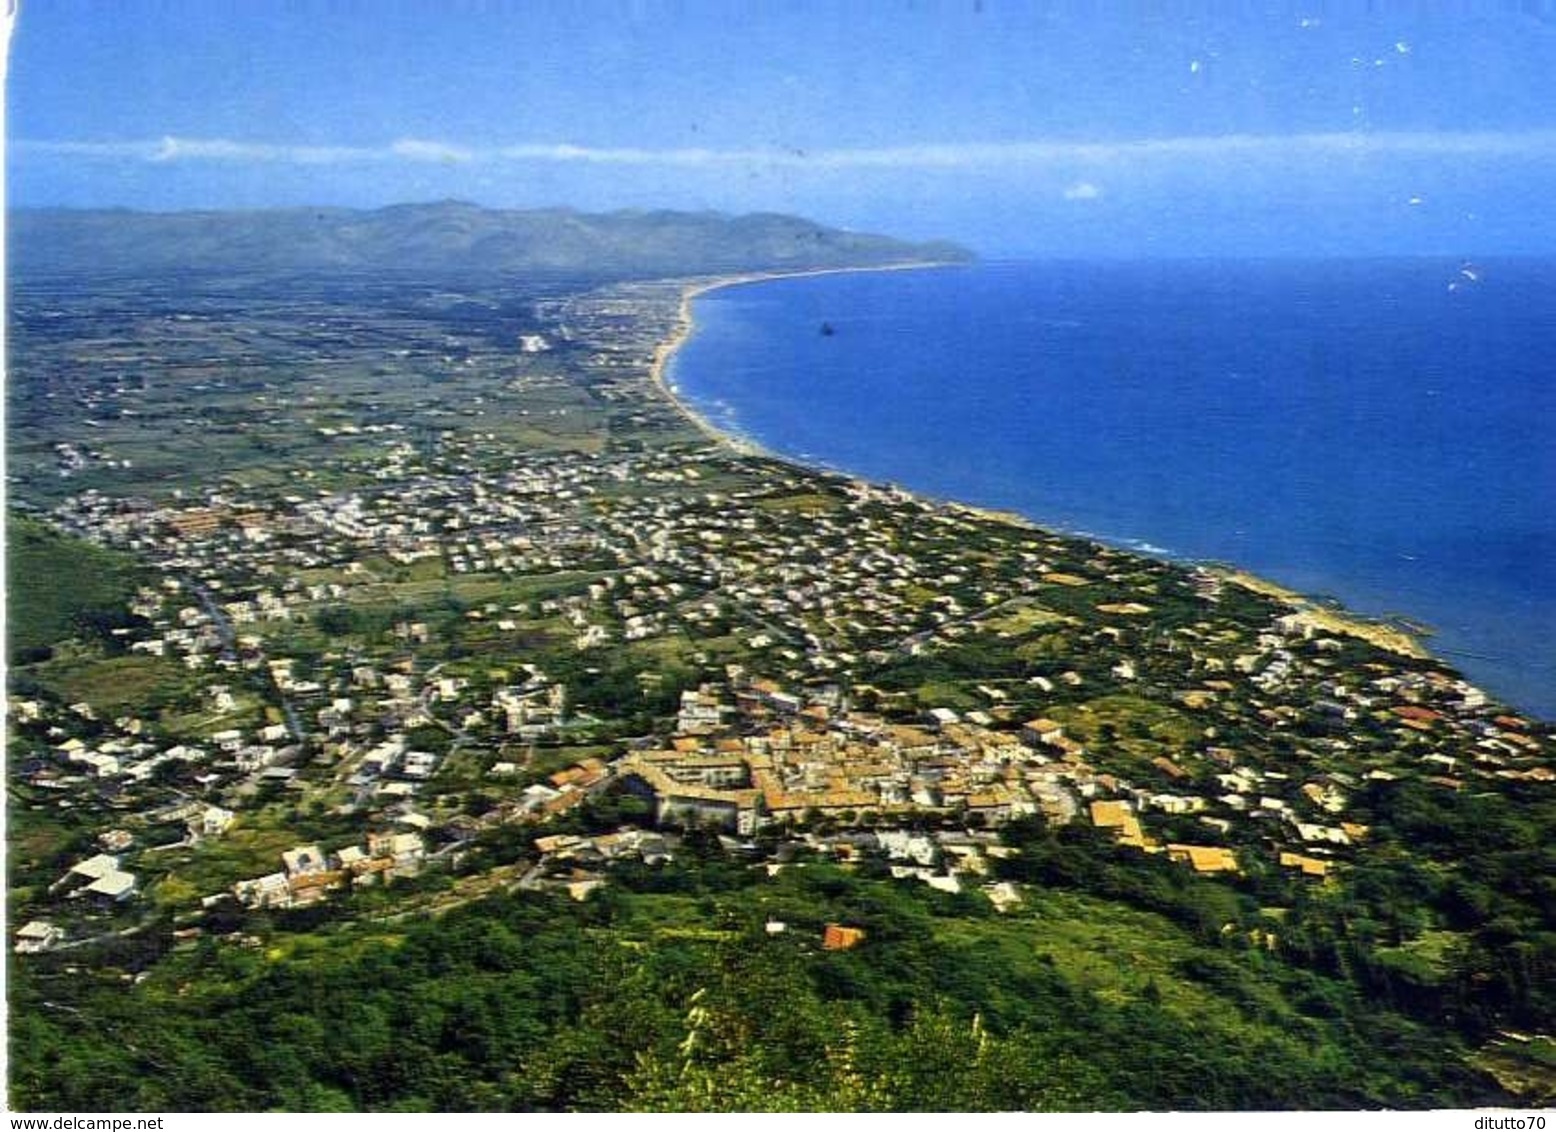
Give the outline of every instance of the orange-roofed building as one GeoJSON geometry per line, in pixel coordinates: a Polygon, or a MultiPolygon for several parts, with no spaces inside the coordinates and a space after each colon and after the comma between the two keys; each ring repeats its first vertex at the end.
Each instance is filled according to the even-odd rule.
{"type": "Polygon", "coordinates": [[[203,535],[215,532],[220,526],[223,519],[223,512],[204,509],[194,509],[169,516],[166,522],[178,534],[182,536],[203,535]]]}
{"type": "Polygon", "coordinates": [[[824,950],[845,950],[854,948],[862,942],[865,937],[864,929],[845,926],[829,922],[825,927],[822,945],[824,950]]]}
{"type": "Polygon", "coordinates": [[[1279,856],[1279,862],[1282,867],[1299,869],[1303,875],[1319,878],[1323,878],[1327,875],[1329,868],[1329,863],[1323,860],[1286,851],[1282,851],[1279,856]]]}
{"type": "Polygon", "coordinates": [[[1234,851],[1226,848],[1180,844],[1168,844],[1167,851],[1171,860],[1189,863],[1198,873],[1236,872],[1240,870],[1234,851]]]}
{"type": "Polygon", "coordinates": [[[1099,828],[1116,830],[1120,844],[1138,848],[1149,848],[1152,843],[1147,839],[1137,816],[1133,813],[1129,803],[1121,800],[1100,800],[1091,802],[1090,811],[1094,825],[1099,828]]]}
{"type": "Polygon", "coordinates": [[[1055,721],[1045,718],[1039,718],[1027,722],[1022,729],[1022,739],[1030,745],[1045,744],[1051,743],[1063,736],[1062,726],[1055,721]]]}
{"type": "Polygon", "coordinates": [[[1090,809],[1093,823],[1100,828],[1115,828],[1123,826],[1132,814],[1131,808],[1128,802],[1119,800],[1099,800],[1091,802],[1090,809]]]}

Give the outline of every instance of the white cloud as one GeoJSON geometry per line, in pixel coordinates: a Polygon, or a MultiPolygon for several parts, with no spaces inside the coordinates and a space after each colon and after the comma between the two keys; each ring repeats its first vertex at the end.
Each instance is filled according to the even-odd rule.
{"type": "Polygon", "coordinates": [[[471,160],[474,155],[472,150],[442,142],[416,139],[402,139],[393,143],[389,148],[389,155],[414,161],[423,161],[453,163],[463,163],[471,160]]]}
{"type": "Polygon", "coordinates": [[[331,164],[360,159],[372,152],[351,147],[306,146],[241,143],[223,139],[185,139],[168,136],[155,143],[127,143],[147,152],[147,159],[156,162],[171,162],[195,160],[305,164],[331,164]]]}
{"type": "MultiPolygon", "coordinates": [[[[205,161],[302,164],[337,164],[383,162],[524,162],[696,168],[785,168],[817,171],[890,169],[997,171],[1049,166],[1062,170],[1159,159],[1277,159],[1343,157],[1556,157],[1556,129],[1513,132],[1338,132],[1285,135],[1229,134],[1100,141],[1028,141],[813,150],[599,147],[562,143],[529,143],[490,147],[468,147],[441,140],[403,139],[381,146],[306,146],[173,137],[142,141],[14,141],[17,153],[100,160],[133,160],[161,163],[205,161]]],[[[1090,182],[1080,181],[1065,192],[1079,190],[1090,182]]],[[[1092,199],[1084,193],[1069,199],[1092,199]]]]}
{"type": "Polygon", "coordinates": [[[1089,181],[1081,181],[1068,186],[1063,190],[1062,197],[1068,201],[1083,201],[1096,200],[1102,196],[1102,190],[1089,181]]]}
{"type": "Polygon", "coordinates": [[[784,151],[713,150],[692,148],[659,150],[627,147],[592,147],[569,144],[521,144],[501,147],[487,152],[490,157],[513,161],[575,162],[585,163],[627,165],[714,166],[747,164],[770,159],[784,151]]]}
{"type": "Polygon", "coordinates": [[[131,160],[155,163],[172,163],[194,161],[217,161],[259,163],[326,164],[378,159],[387,152],[357,147],[280,145],[237,142],[225,139],[201,139],[167,136],[156,140],[103,142],[70,140],[58,141],[17,140],[9,143],[18,153],[97,160],[131,160]]]}

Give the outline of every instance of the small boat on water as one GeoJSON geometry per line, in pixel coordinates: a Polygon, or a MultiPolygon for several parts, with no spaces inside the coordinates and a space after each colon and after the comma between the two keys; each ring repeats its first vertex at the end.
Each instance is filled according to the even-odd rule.
{"type": "Polygon", "coordinates": [[[831,323],[825,321],[820,324],[819,334],[824,337],[834,336],[836,332],[831,323]]]}

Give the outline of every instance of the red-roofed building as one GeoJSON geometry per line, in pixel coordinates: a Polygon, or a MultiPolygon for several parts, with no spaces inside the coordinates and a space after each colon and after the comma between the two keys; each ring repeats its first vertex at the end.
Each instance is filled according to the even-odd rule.
{"type": "Polygon", "coordinates": [[[845,926],[829,922],[825,927],[822,945],[824,950],[845,950],[854,948],[862,942],[865,937],[863,929],[845,926]]]}

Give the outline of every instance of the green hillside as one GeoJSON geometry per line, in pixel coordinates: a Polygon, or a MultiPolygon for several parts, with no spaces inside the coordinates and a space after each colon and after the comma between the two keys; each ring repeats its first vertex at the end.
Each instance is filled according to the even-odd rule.
{"type": "Polygon", "coordinates": [[[21,210],[11,216],[12,248],[19,272],[65,270],[96,275],[126,275],[147,271],[357,271],[554,272],[645,275],[866,266],[909,261],[970,259],[966,250],[946,243],[919,244],[831,228],[795,217],[772,214],[732,216],[711,212],[628,211],[592,215],[569,210],[491,210],[461,201],[393,206],[372,211],[319,208],[221,212],[144,213],[128,211],[21,210]]]}
{"type": "Polygon", "coordinates": [[[1076,892],[1028,889],[1023,906],[1000,915],[978,894],[950,894],[810,863],[771,876],[720,857],[714,842],[696,863],[643,871],[578,903],[554,892],[493,897],[434,919],[318,921],[320,910],[279,919],[264,946],[206,939],[182,944],[133,989],[104,966],[95,977],[69,973],[64,957],[14,973],[12,1103],[26,1107],[187,1109],[876,1110],[1080,1110],[1437,1107],[1500,1100],[1492,1081],[1468,1070],[1456,1038],[1363,1000],[1341,980],[1296,969],[1240,935],[1192,932],[1157,914],[1076,892]],[[823,928],[829,921],[863,929],[863,940],[850,950],[823,950],[823,928]],[[78,1011],[98,1021],[83,1030],[78,1011]]]}
{"type": "Polygon", "coordinates": [[[38,658],[41,651],[70,636],[108,634],[128,616],[124,608],[135,587],[139,571],[130,558],[54,531],[34,520],[12,514],[7,519],[6,595],[9,657],[12,663],[38,658]]]}

